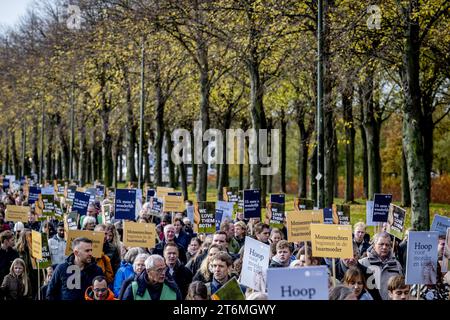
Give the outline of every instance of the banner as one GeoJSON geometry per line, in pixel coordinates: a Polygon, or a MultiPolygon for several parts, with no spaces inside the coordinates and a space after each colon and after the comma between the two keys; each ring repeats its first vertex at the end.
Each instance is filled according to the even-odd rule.
{"type": "Polygon", "coordinates": [[[436,284],[438,251],[437,253],[438,238],[439,236],[438,232],[430,231],[410,231],[408,235],[406,267],[406,284],[420,284],[429,285],[436,284]]]}
{"type": "Polygon", "coordinates": [[[296,211],[292,211],[288,212],[287,217],[287,233],[289,242],[299,242],[310,241],[311,237],[311,231],[310,229],[311,223],[323,223],[323,212],[319,210],[305,210],[301,212],[296,211]]]}
{"type": "Polygon", "coordinates": [[[333,212],[332,208],[324,208],[323,211],[323,223],[326,224],[333,224],[333,212]]]}
{"type": "Polygon", "coordinates": [[[134,220],[135,218],[136,196],[136,189],[116,189],[115,194],[115,219],[134,220]]]}
{"type": "Polygon", "coordinates": [[[244,204],[244,216],[246,219],[253,218],[260,218],[261,216],[261,210],[260,203],[261,197],[260,190],[252,189],[248,189],[250,190],[244,190],[244,194],[243,198],[244,204]]]}
{"type": "Polygon", "coordinates": [[[334,224],[347,225],[351,224],[350,215],[350,206],[348,205],[338,205],[334,204],[332,205],[333,213],[333,222],[334,224]]]}
{"type": "Polygon", "coordinates": [[[92,256],[96,258],[101,258],[103,251],[103,247],[105,235],[105,232],[97,232],[85,230],[69,230],[68,232],[66,250],[64,255],[69,256],[72,252],[72,240],[83,237],[90,239],[93,243],[93,247],[92,256]]]}
{"type": "Polygon", "coordinates": [[[258,291],[264,291],[266,286],[267,272],[270,260],[270,246],[263,243],[250,237],[246,236],[245,241],[243,259],[240,277],[240,283],[243,285],[258,291]]]}
{"type": "Polygon", "coordinates": [[[124,221],[123,230],[124,237],[123,238],[123,242],[125,246],[130,247],[153,248],[156,243],[156,229],[155,224],[149,223],[139,223],[124,221]]]}
{"type": "Polygon", "coordinates": [[[311,233],[312,253],[314,257],[337,258],[353,258],[352,229],[351,225],[340,225],[310,224],[311,233]]]}
{"type": "Polygon", "coordinates": [[[388,215],[389,211],[389,207],[392,200],[392,195],[390,194],[374,194],[374,198],[373,211],[372,217],[373,222],[387,222],[388,215]]]}
{"type": "Polygon", "coordinates": [[[7,205],[5,215],[5,221],[13,222],[17,222],[19,221],[25,223],[29,222],[28,221],[28,214],[30,211],[30,207],[25,206],[7,205]]]}
{"type": "Polygon", "coordinates": [[[182,196],[170,195],[168,195],[163,197],[163,212],[183,212],[185,209],[184,201],[182,196]]]}
{"type": "Polygon", "coordinates": [[[245,300],[245,296],[242,291],[238,282],[235,277],[233,277],[213,294],[212,293],[211,300],[245,300]]]}
{"type": "Polygon", "coordinates": [[[156,194],[156,190],[154,189],[148,189],[147,191],[146,198],[146,202],[149,202],[150,200],[150,198],[154,197],[156,194]]]}
{"type": "Polygon", "coordinates": [[[310,199],[302,198],[294,198],[294,210],[296,211],[309,210],[313,210],[314,208],[314,201],[310,199]]]}
{"type": "Polygon", "coordinates": [[[82,216],[87,214],[87,211],[90,201],[91,194],[87,193],[76,191],[73,200],[72,210],[77,212],[82,216]]]}
{"type": "Polygon", "coordinates": [[[215,202],[195,202],[194,215],[197,219],[193,218],[198,221],[194,226],[196,228],[195,232],[200,233],[212,234],[216,231],[215,218],[215,202]]]}
{"type": "Polygon", "coordinates": [[[326,266],[316,266],[314,267],[290,268],[270,268],[267,273],[268,300],[329,300],[329,291],[328,270],[326,266]]]}
{"type": "Polygon", "coordinates": [[[387,227],[386,231],[390,234],[399,239],[402,240],[404,235],[404,227],[406,214],[406,210],[402,208],[391,203],[390,206],[387,223],[387,227]]]}
{"type": "Polygon", "coordinates": [[[449,228],[450,226],[450,218],[445,216],[440,216],[442,215],[435,214],[430,230],[430,231],[434,231],[438,232],[439,235],[446,235],[447,228],[449,228]]]}
{"type": "Polygon", "coordinates": [[[32,230],[32,236],[31,234],[32,240],[32,250],[31,254],[33,258],[38,259],[42,259],[42,237],[41,233],[36,231],[32,230]]]}
{"type": "Polygon", "coordinates": [[[366,201],[366,226],[376,226],[379,224],[375,222],[373,220],[373,210],[374,202],[372,201],[366,201]]]}

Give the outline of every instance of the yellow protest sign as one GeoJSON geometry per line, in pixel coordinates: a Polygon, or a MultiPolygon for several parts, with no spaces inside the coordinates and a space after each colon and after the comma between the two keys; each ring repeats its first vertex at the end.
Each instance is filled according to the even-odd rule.
{"type": "Polygon", "coordinates": [[[134,247],[151,248],[155,246],[156,242],[156,228],[155,224],[151,223],[137,223],[128,221],[124,221],[123,229],[124,233],[123,242],[125,246],[130,247],[134,247]]]}
{"type": "Polygon", "coordinates": [[[36,258],[37,259],[42,259],[42,238],[41,233],[36,231],[32,230],[32,236],[31,234],[32,240],[32,257],[36,258]]]}
{"type": "Polygon", "coordinates": [[[43,211],[45,206],[42,198],[42,194],[40,194],[39,193],[38,198],[35,202],[35,213],[39,216],[43,215],[43,211]]]}
{"type": "Polygon", "coordinates": [[[24,223],[28,222],[28,214],[30,211],[30,207],[25,206],[7,205],[6,210],[5,221],[19,222],[17,221],[24,222],[24,223]]]}
{"type": "Polygon", "coordinates": [[[174,192],[174,190],[173,188],[161,187],[157,187],[156,194],[157,197],[162,199],[163,197],[167,196],[169,192],[174,192]]]}
{"type": "Polygon", "coordinates": [[[74,239],[82,237],[90,239],[93,243],[93,247],[92,256],[96,258],[102,257],[105,234],[104,232],[97,232],[86,230],[68,230],[67,243],[66,248],[65,255],[70,255],[72,252],[72,242],[74,239]]]}
{"type": "Polygon", "coordinates": [[[301,212],[295,211],[291,211],[287,213],[286,222],[287,220],[288,240],[291,242],[297,242],[310,241],[311,237],[311,232],[310,227],[312,223],[323,223],[323,212],[320,210],[306,210],[301,212]]]}
{"type": "Polygon", "coordinates": [[[320,224],[310,224],[311,233],[312,253],[314,257],[343,258],[353,258],[352,233],[352,227],[348,225],[320,224]]]}
{"type": "Polygon", "coordinates": [[[183,212],[185,208],[185,205],[182,196],[170,196],[168,195],[163,197],[163,212],[183,212]]]}

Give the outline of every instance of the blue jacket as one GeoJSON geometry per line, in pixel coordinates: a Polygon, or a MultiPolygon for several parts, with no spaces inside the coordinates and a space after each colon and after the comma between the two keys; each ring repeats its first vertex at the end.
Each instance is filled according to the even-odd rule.
{"type": "Polygon", "coordinates": [[[92,285],[92,280],[97,276],[104,275],[101,268],[96,265],[95,259],[88,265],[80,272],[80,288],[69,288],[67,284],[75,286],[76,282],[75,275],[75,271],[67,271],[69,267],[74,265],[74,256],[72,253],[64,263],[57,265],[47,289],[47,300],[84,300],[84,295],[87,288],[92,285]]]}
{"type": "Polygon", "coordinates": [[[123,261],[122,260],[119,268],[115,276],[114,280],[113,291],[116,298],[118,297],[121,289],[121,287],[124,281],[130,277],[134,276],[134,274],[133,265],[127,262],[123,261]]]}

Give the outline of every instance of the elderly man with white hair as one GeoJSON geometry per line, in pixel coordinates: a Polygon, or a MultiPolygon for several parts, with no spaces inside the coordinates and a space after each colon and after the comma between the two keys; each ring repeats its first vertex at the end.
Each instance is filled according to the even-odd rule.
{"type": "Polygon", "coordinates": [[[184,248],[180,245],[175,242],[175,231],[176,233],[175,227],[171,224],[169,224],[164,226],[164,238],[161,242],[156,245],[154,249],[152,249],[150,253],[159,255],[163,258],[164,247],[165,247],[167,243],[175,243],[177,246],[179,250],[179,258],[180,262],[184,265],[187,263],[186,252],[184,248]]]}
{"type": "Polygon", "coordinates": [[[122,299],[125,300],[182,300],[182,295],[177,285],[173,280],[166,277],[167,266],[166,265],[163,257],[153,254],[146,259],[145,264],[146,272],[142,272],[127,288],[122,299]]]}

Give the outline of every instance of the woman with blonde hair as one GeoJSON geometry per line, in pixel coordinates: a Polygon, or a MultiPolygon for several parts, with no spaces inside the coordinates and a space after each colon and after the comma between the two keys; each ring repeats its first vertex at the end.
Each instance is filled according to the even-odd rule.
{"type": "Polygon", "coordinates": [[[27,271],[25,263],[22,259],[16,258],[13,262],[10,268],[10,272],[3,280],[3,282],[0,288],[1,294],[5,300],[29,300],[32,298],[31,289],[31,283],[27,271]]]}
{"type": "Polygon", "coordinates": [[[220,246],[216,244],[212,244],[209,249],[207,255],[203,260],[198,271],[196,273],[193,278],[193,281],[200,281],[204,283],[206,283],[212,280],[212,271],[210,268],[210,263],[215,254],[221,251],[221,247],[220,246]]]}

